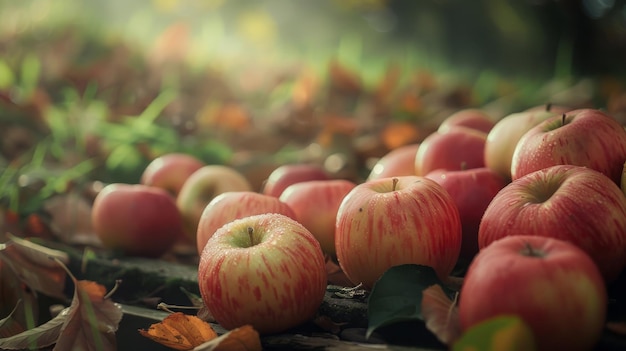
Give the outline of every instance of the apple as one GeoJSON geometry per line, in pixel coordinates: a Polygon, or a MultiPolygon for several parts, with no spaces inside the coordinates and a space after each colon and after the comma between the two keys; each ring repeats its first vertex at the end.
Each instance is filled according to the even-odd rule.
{"type": "Polygon", "coordinates": [[[311,180],[321,180],[330,179],[329,175],[321,165],[313,164],[286,164],[278,167],[270,173],[265,183],[261,192],[264,194],[279,197],[284,190],[290,185],[299,182],[311,180]]]}
{"type": "Polygon", "coordinates": [[[487,207],[498,192],[508,184],[507,180],[496,172],[487,167],[455,171],[436,170],[428,173],[426,177],[432,179],[441,185],[452,197],[459,211],[461,221],[463,238],[459,260],[469,263],[478,251],[478,232],[481,219],[487,207]]]}
{"type": "Polygon", "coordinates": [[[261,334],[278,333],[297,326],[313,318],[316,314],[323,300],[326,290],[327,278],[323,253],[318,242],[306,228],[295,220],[280,214],[261,214],[235,220],[218,229],[208,241],[201,254],[198,270],[199,288],[203,302],[217,322],[226,329],[232,329],[246,325],[251,325],[261,334]]]}
{"type": "Polygon", "coordinates": [[[206,206],[203,211],[200,218],[197,231],[197,245],[198,253],[200,254],[210,237],[222,226],[234,220],[253,215],[268,213],[278,213],[296,219],[296,215],[289,205],[280,201],[277,197],[262,194],[252,191],[230,191],[218,195],[211,200],[206,206]]]}
{"type": "Polygon", "coordinates": [[[373,166],[366,180],[370,180],[395,176],[415,175],[415,159],[419,143],[414,143],[401,146],[391,150],[381,157],[373,166]]]}
{"type": "Polygon", "coordinates": [[[491,117],[483,110],[475,108],[465,108],[467,109],[462,109],[454,113],[442,121],[438,129],[439,132],[445,132],[456,126],[462,126],[477,130],[488,134],[489,132],[495,124],[491,117]]]}
{"type": "Polygon", "coordinates": [[[494,198],[486,209],[480,224],[478,238],[479,248],[484,248],[493,242],[505,236],[523,234],[550,237],[568,241],[580,247],[595,261],[607,282],[615,280],[626,264],[626,198],[617,185],[603,174],[586,167],[567,165],[557,165],[534,172],[513,181],[501,190],[494,198]]]}
{"type": "Polygon", "coordinates": [[[456,126],[445,132],[433,132],[422,141],[417,151],[415,161],[415,175],[420,176],[425,176],[428,172],[439,169],[452,170],[458,170],[484,167],[484,150],[487,134],[467,127],[456,126]]]}
{"type": "Polygon", "coordinates": [[[462,330],[466,331],[473,326],[490,318],[502,315],[517,315],[530,327],[533,332],[538,350],[592,350],[599,340],[604,327],[607,310],[607,293],[604,280],[594,261],[583,251],[575,245],[562,240],[545,237],[519,235],[500,239],[479,252],[469,267],[462,285],[459,303],[459,317],[462,330]]]}
{"type": "Polygon", "coordinates": [[[315,237],[320,243],[323,252],[335,257],[335,223],[339,206],[344,197],[357,185],[354,182],[342,179],[330,179],[328,180],[317,180],[301,182],[291,185],[284,190],[279,199],[290,207],[295,213],[295,219],[306,227],[315,237]]]}
{"type": "Polygon", "coordinates": [[[150,162],[143,172],[140,179],[140,183],[146,185],[159,187],[169,191],[172,195],[176,197],[188,177],[193,173],[205,165],[203,161],[191,155],[182,153],[169,153],[158,157],[150,162]]]}
{"type": "Polygon", "coordinates": [[[169,250],[180,236],[183,229],[182,220],[174,199],[165,189],[138,184],[128,184],[114,183],[106,186],[96,195],[91,212],[93,230],[105,248],[119,251],[130,256],[159,257],[169,250]]]}
{"type": "Polygon", "coordinates": [[[404,264],[420,264],[432,267],[441,279],[446,279],[457,262],[461,245],[461,224],[458,210],[452,198],[441,185],[428,178],[416,176],[402,176],[404,177],[384,178],[360,183],[345,196],[339,207],[336,220],[335,243],[337,258],[340,266],[350,280],[356,284],[362,283],[365,288],[371,289],[376,281],[385,271],[393,266],[404,264]]]}
{"type": "Polygon", "coordinates": [[[533,127],[549,118],[563,113],[570,110],[560,106],[551,107],[551,105],[546,105],[546,107],[536,107],[520,112],[510,114],[499,120],[489,132],[486,140],[484,152],[484,161],[486,166],[494,170],[506,178],[511,179],[511,165],[514,151],[517,144],[521,137],[529,130],[533,127]]]}
{"type": "Polygon", "coordinates": [[[624,163],[626,159],[626,131],[622,125],[613,118],[599,110],[591,109],[578,109],[559,116],[551,117],[528,131],[521,137],[514,151],[511,167],[511,177],[515,179],[537,170],[559,164],[566,164],[584,166],[594,169],[606,175],[619,185],[624,163]]]}
{"type": "Polygon", "coordinates": [[[176,199],[176,203],[182,215],[186,234],[192,242],[197,242],[196,238],[199,220],[205,208],[212,199],[218,195],[230,191],[252,191],[252,187],[245,176],[235,169],[229,166],[223,165],[206,165],[196,171],[187,178],[176,199]]]}

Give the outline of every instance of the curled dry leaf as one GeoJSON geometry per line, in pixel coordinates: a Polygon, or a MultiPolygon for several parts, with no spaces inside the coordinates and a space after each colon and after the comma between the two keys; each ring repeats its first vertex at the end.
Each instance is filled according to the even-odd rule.
{"type": "Polygon", "coordinates": [[[147,331],[142,329],[138,330],[140,334],[154,341],[171,348],[179,350],[190,350],[206,342],[217,338],[217,334],[213,329],[210,324],[195,316],[185,314],[181,312],[176,312],[169,315],[160,322],[151,325],[147,331]]]}
{"type": "Polygon", "coordinates": [[[246,325],[239,328],[234,329],[222,335],[195,348],[194,351],[262,351],[262,346],[259,334],[251,325],[246,325]]]}
{"type": "Polygon", "coordinates": [[[424,290],[421,304],[422,308],[422,313],[427,329],[431,331],[443,344],[450,345],[459,338],[461,334],[461,330],[456,299],[452,301],[439,285],[433,285],[424,290]]]}
{"type": "Polygon", "coordinates": [[[8,234],[9,241],[0,245],[0,259],[30,288],[52,297],[56,297],[62,299],[66,297],[63,292],[66,278],[66,271],[54,260],[58,260],[66,265],[70,261],[67,254],[61,251],[51,249],[24,239],[8,234]]]}

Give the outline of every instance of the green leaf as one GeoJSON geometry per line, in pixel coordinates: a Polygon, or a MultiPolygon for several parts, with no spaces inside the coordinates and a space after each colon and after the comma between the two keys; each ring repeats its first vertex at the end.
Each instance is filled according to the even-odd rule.
{"type": "Polygon", "coordinates": [[[466,351],[473,350],[496,351],[501,350],[514,351],[532,351],[537,349],[532,331],[522,319],[514,315],[503,315],[488,319],[468,329],[453,346],[452,351],[466,351]]]}
{"type": "Polygon", "coordinates": [[[368,329],[366,335],[367,338],[377,329],[381,327],[401,322],[414,321],[422,321],[423,319],[421,308],[423,295],[422,292],[427,288],[433,285],[441,285],[446,290],[433,268],[427,266],[411,264],[406,264],[393,267],[387,270],[375,284],[371,292],[368,302],[368,329]]]}

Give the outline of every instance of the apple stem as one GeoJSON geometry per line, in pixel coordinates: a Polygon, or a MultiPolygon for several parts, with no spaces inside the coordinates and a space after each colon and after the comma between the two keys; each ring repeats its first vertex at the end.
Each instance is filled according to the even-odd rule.
{"type": "Polygon", "coordinates": [[[566,114],[564,113],[563,112],[562,117],[561,122],[562,120],[562,125],[565,125],[566,123],[566,114]]]}
{"type": "Polygon", "coordinates": [[[392,180],[392,191],[395,191],[397,186],[398,180],[399,182],[398,178],[394,177],[392,180]]]}
{"type": "Polygon", "coordinates": [[[250,246],[252,246],[254,245],[254,241],[253,237],[254,229],[251,227],[247,227],[247,231],[249,236],[250,242],[250,246]]]}
{"type": "Polygon", "coordinates": [[[546,105],[545,110],[546,112],[550,112],[552,105],[551,101],[550,103],[549,101],[546,105]]]}
{"type": "Polygon", "coordinates": [[[467,170],[467,163],[466,161],[462,161],[460,167],[461,170],[467,170]]]}
{"type": "Polygon", "coordinates": [[[540,250],[537,250],[532,247],[528,242],[525,242],[525,246],[523,251],[522,252],[523,254],[528,256],[531,257],[542,257],[544,256],[540,250]]]}

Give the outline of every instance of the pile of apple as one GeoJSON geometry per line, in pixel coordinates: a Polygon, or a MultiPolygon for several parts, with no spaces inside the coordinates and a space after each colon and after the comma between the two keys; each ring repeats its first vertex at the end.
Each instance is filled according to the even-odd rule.
{"type": "Polygon", "coordinates": [[[538,349],[586,350],[595,345],[603,329],[607,305],[607,286],[616,280],[626,265],[626,197],[620,187],[626,158],[626,130],[615,119],[599,110],[547,106],[530,109],[495,120],[479,109],[461,110],[448,118],[420,143],[403,146],[382,157],[362,183],[332,178],[319,166],[302,164],[284,165],[271,172],[262,189],[254,190],[243,174],[227,166],[207,165],[186,155],[174,154],[157,158],[146,170],[140,185],[109,184],[97,197],[93,209],[93,225],[105,246],[130,254],[159,257],[181,238],[195,242],[199,256],[199,286],[204,303],[215,319],[227,329],[250,323],[263,334],[283,331],[311,319],[321,304],[327,284],[325,257],[334,257],[349,280],[370,290],[387,269],[405,263],[431,266],[443,281],[447,281],[455,266],[468,267],[461,290],[458,310],[463,331],[492,317],[509,314],[519,315],[533,332],[538,349]]]}

